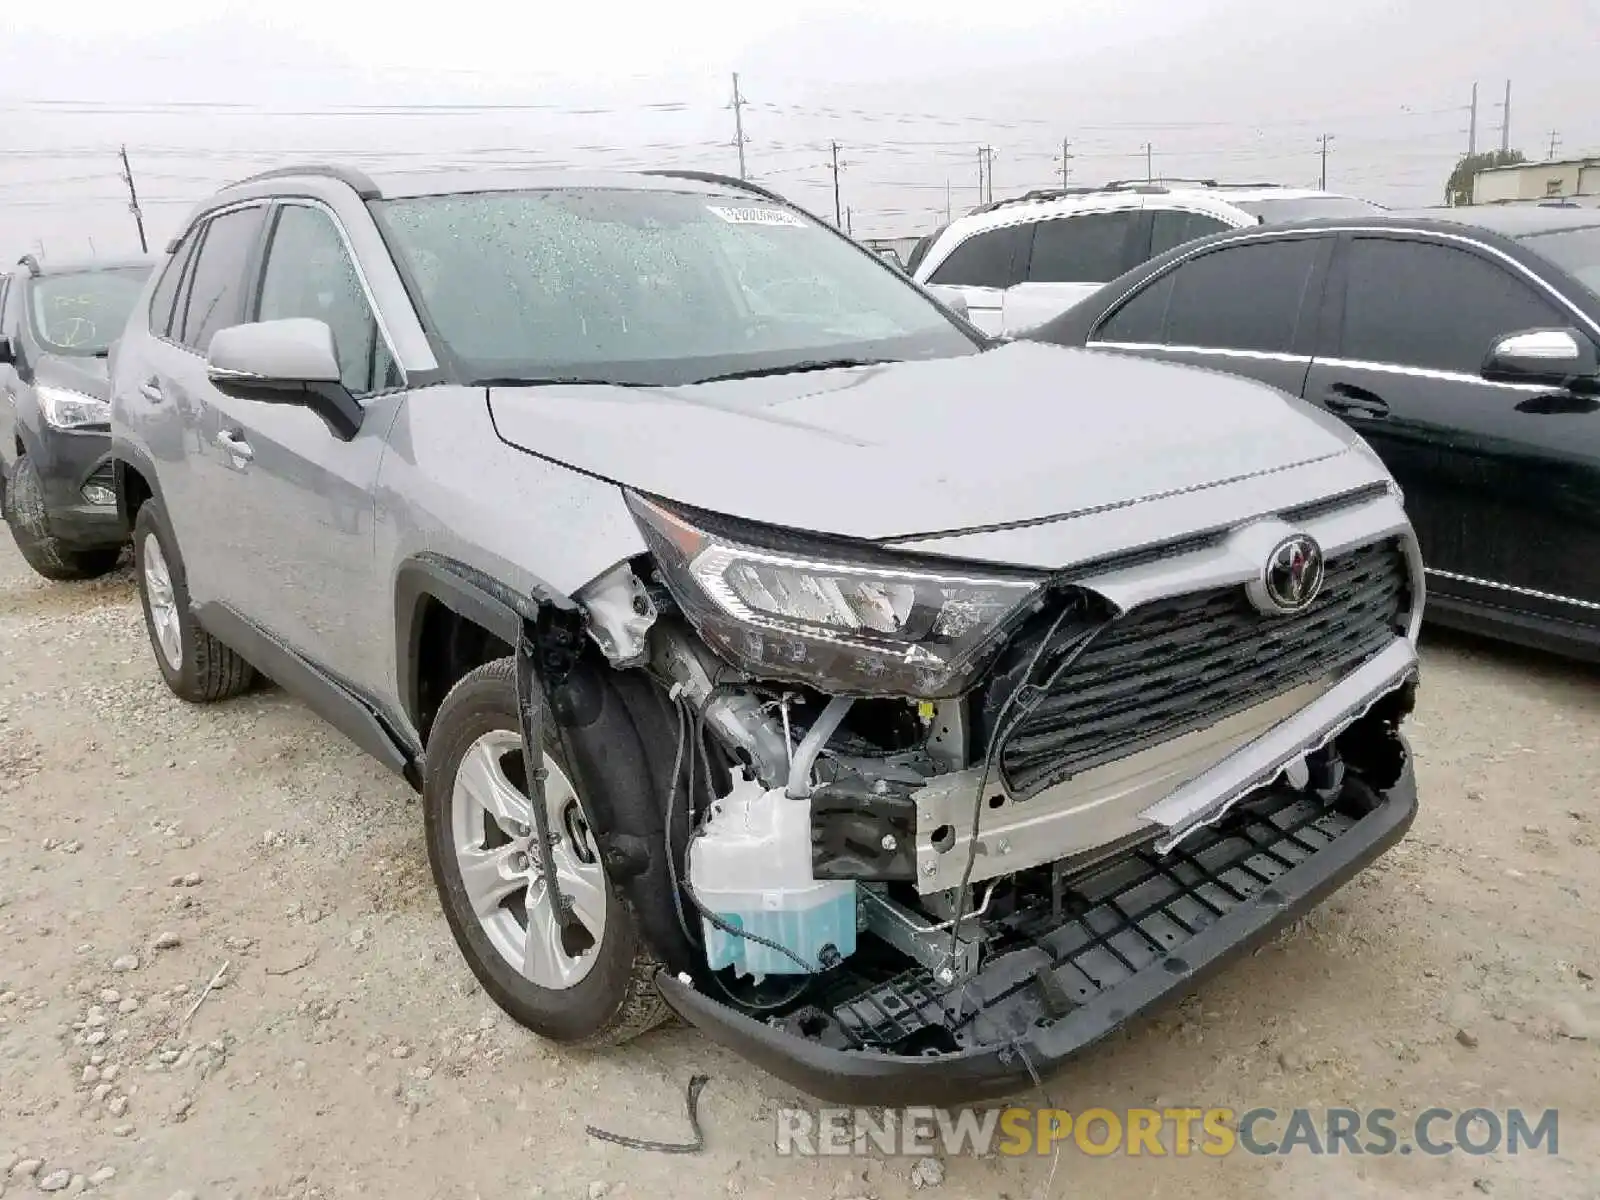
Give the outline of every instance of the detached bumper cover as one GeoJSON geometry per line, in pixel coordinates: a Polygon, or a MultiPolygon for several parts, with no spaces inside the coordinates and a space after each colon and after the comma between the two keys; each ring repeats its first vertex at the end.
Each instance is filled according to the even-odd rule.
{"type": "Polygon", "coordinates": [[[1418,810],[1410,754],[1401,777],[1365,815],[1318,808],[1312,800],[1280,794],[1238,812],[1214,829],[1203,830],[1168,859],[1157,859],[1148,847],[1103,865],[1073,886],[1078,909],[1064,921],[1015,931],[1028,936],[996,954],[964,988],[940,997],[913,981],[894,980],[832,1009],[828,1028],[835,1043],[842,1032],[864,1047],[860,1034],[914,1028],[918,1009],[948,1021],[950,1007],[962,1005],[961,1039],[972,1044],[948,1050],[899,1053],[839,1046],[742,1015],[663,970],[656,979],[664,999],[682,1018],[779,1078],[824,1101],[857,1105],[951,1105],[1016,1095],[1131,1019],[1191,990],[1200,978],[1318,904],[1403,837],[1418,810]]]}

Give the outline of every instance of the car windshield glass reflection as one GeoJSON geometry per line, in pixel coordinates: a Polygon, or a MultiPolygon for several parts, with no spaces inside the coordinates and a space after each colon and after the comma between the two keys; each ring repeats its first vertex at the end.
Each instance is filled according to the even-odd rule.
{"type": "Polygon", "coordinates": [[[432,327],[468,379],[592,381],[650,385],[682,384],[735,373],[779,371],[793,365],[845,359],[904,360],[974,353],[979,347],[942,310],[895,271],[830,230],[785,207],[761,199],[659,191],[571,189],[447,195],[377,203],[399,256],[409,269],[432,327]]]}

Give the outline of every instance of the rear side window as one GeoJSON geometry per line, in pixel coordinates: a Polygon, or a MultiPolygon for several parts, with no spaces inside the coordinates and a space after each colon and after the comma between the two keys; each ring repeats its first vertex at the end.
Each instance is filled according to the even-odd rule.
{"type": "Polygon", "coordinates": [[[1012,283],[1013,258],[1021,227],[1013,226],[980,233],[961,243],[932,274],[928,282],[933,284],[1001,288],[1008,287],[1012,283]]]}
{"type": "Polygon", "coordinates": [[[399,370],[382,336],[357,272],[332,218],[322,210],[302,205],[287,205],[280,209],[265,261],[257,319],[312,318],[325,322],[331,329],[343,384],[353,395],[364,395],[400,384],[399,370]]]}
{"type": "Polygon", "coordinates": [[[206,225],[192,269],[188,273],[188,288],[174,315],[172,337],[204,354],[215,331],[243,321],[247,273],[262,226],[264,207],[254,206],[229,211],[212,218],[206,225]]]}
{"type": "Polygon", "coordinates": [[[191,230],[181,241],[169,258],[158,283],[152,294],[148,311],[148,320],[150,331],[157,336],[166,337],[170,335],[174,307],[180,284],[187,262],[198,236],[198,230],[191,230]]]}
{"type": "Polygon", "coordinates": [[[1028,277],[1031,282],[1068,282],[1101,283],[1113,279],[1132,266],[1136,257],[1132,244],[1139,218],[1137,210],[1107,213],[1094,213],[1039,222],[1035,227],[1028,277]]]}
{"type": "Polygon", "coordinates": [[[1215,217],[1199,213],[1174,210],[1158,210],[1153,213],[1151,257],[1156,257],[1180,245],[1231,228],[1228,224],[1215,217]]]}
{"type": "Polygon", "coordinates": [[[1466,250],[1417,240],[1357,238],[1350,246],[1340,357],[1352,360],[1403,365],[1477,375],[1492,343],[1501,336],[1524,329],[1567,323],[1529,285],[1501,266],[1466,250]]]}

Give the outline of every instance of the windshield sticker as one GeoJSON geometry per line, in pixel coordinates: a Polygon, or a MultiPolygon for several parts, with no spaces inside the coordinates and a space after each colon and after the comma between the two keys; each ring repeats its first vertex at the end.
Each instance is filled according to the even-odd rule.
{"type": "Polygon", "coordinates": [[[748,224],[774,226],[805,227],[805,222],[794,214],[782,209],[758,207],[738,207],[707,205],[708,210],[726,222],[733,224],[748,224]]]}

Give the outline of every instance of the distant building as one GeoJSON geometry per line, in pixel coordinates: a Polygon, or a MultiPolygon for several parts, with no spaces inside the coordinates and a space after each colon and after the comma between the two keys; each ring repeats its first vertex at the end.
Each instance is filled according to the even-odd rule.
{"type": "Polygon", "coordinates": [[[1580,204],[1600,206],[1600,157],[1591,157],[1525,163],[1484,169],[1475,174],[1473,182],[1473,204],[1527,203],[1566,198],[1580,204]]]}

